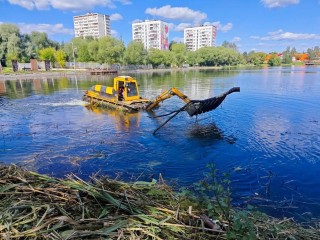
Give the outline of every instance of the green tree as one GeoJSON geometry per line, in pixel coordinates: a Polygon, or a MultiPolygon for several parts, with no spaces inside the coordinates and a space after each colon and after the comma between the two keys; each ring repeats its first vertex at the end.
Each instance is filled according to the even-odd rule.
{"type": "Polygon", "coordinates": [[[309,48],[308,47],[307,52],[309,56],[310,61],[311,60],[315,60],[319,58],[320,56],[320,51],[319,46],[317,46],[313,48],[309,48]]]}
{"type": "Polygon", "coordinates": [[[203,47],[205,48],[201,48],[196,51],[197,57],[197,63],[202,66],[235,66],[239,64],[244,62],[244,59],[242,55],[237,51],[233,49],[229,48],[221,47],[203,47]]]}
{"type": "Polygon", "coordinates": [[[92,58],[92,61],[98,62],[98,56],[99,48],[99,44],[98,40],[94,40],[90,42],[89,41],[88,48],[88,53],[90,57],[91,60],[92,58]]]}
{"type": "Polygon", "coordinates": [[[227,42],[229,41],[224,41],[222,44],[222,46],[226,48],[230,48],[237,51],[237,45],[235,43],[227,42]]]}
{"type": "Polygon", "coordinates": [[[295,47],[294,46],[291,50],[291,54],[293,55],[298,53],[295,47]]]}
{"type": "Polygon", "coordinates": [[[17,35],[13,34],[9,37],[7,45],[7,60],[11,61],[12,60],[19,60],[19,58],[21,54],[21,50],[20,46],[21,40],[17,35]]]}
{"type": "Polygon", "coordinates": [[[167,56],[165,52],[170,52],[168,51],[164,51],[157,49],[150,49],[148,52],[148,63],[152,64],[154,66],[152,67],[157,67],[162,64],[166,65],[167,64],[169,59],[169,55],[167,56]]]}
{"type": "Polygon", "coordinates": [[[77,57],[77,61],[82,62],[88,62],[92,61],[92,57],[91,59],[89,52],[87,45],[88,47],[88,44],[83,44],[76,48],[75,53],[77,57]]]}
{"type": "Polygon", "coordinates": [[[61,49],[56,51],[55,50],[54,56],[56,61],[61,67],[65,67],[66,59],[66,53],[61,49]]]}
{"type": "MultiPolygon", "coordinates": [[[[12,59],[18,60],[19,54],[22,51],[20,50],[21,44],[21,38],[20,34],[19,29],[16,25],[10,24],[0,24],[0,59],[7,60],[14,60],[12,59]]],[[[11,61],[9,61],[9,64],[11,64],[11,61]]]]}
{"type": "Polygon", "coordinates": [[[257,52],[251,51],[248,55],[249,63],[256,65],[260,65],[264,63],[266,57],[266,53],[261,52],[257,52]]]}
{"type": "Polygon", "coordinates": [[[201,66],[212,66],[217,65],[219,64],[215,61],[216,59],[213,48],[211,47],[204,47],[202,48],[201,48],[196,51],[197,55],[197,63],[201,66]]]}
{"type": "Polygon", "coordinates": [[[124,62],[128,64],[132,64],[136,65],[145,64],[146,62],[147,53],[142,42],[137,41],[133,41],[129,43],[124,53],[124,62]]]}
{"type": "Polygon", "coordinates": [[[170,49],[173,54],[173,64],[178,66],[181,67],[182,65],[186,60],[186,45],[182,43],[175,43],[173,42],[170,47],[170,49]]]}
{"type": "Polygon", "coordinates": [[[35,46],[31,43],[30,37],[27,33],[26,35],[23,35],[23,40],[22,38],[23,44],[23,51],[24,49],[22,56],[22,60],[23,62],[27,62],[30,61],[30,58],[37,58],[38,54],[39,53],[35,50],[35,46]]]}
{"type": "Polygon", "coordinates": [[[169,44],[169,48],[170,52],[172,49],[172,45],[177,44],[177,42],[175,41],[171,41],[169,44]]]}
{"type": "Polygon", "coordinates": [[[50,47],[48,48],[46,48],[39,50],[39,54],[40,60],[45,61],[45,60],[50,61],[53,65],[56,61],[55,55],[56,51],[54,48],[50,47]]]}
{"type": "Polygon", "coordinates": [[[238,52],[237,50],[232,48],[219,47],[215,49],[216,53],[216,57],[218,64],[223,66],[227,65],[231,66],[235,66],[239,64],[244,62],[244,60],[243,55],[238,52]]]}
{"type": "Polygon", "coordinates": [[[269,59],[268,64],[271,66],[280,66],[281,64],[281,60],[278,56],[277,54],[272,54],[271,58],[269,59]]]}
{"type": "Polygon", "coordinates": [[[107,63],[112,64],[117,63],[121,63],[123,59],[123,55],[125,48],[123,42],[115,38],[108,36],[104,37],[103,37],[98,40],[99,41],[98,60],[101,63],[107,63]]]}
{"type": "Polygon", "coordinates": [[[164,60],[163,64],[167,67],[172,67],[172,63],[174,62],[174,56],[172,52],[168,50],[162,50],[162,55],[163,53],[164,60]]]}
{"type": "Polygon", "coordinates": [[[59,45],[58,43],[53,41],[49,39],[47,33],[34,31],[35,32],[31,32],[30,36],[30,40],[35,50],[39,50],[44,48],[48,48],[50,47],[55,48],[55,49],[59,47],[59,45]]]}
{"type": "Polygon", "coordinates": [[[316,60],[320,60],[320,47],[319,46],[315,46],[314,48],[315,54],[316,55],[315,58],[316,60]]]}
{"type": "Polygon", "coordinates": [[[245,62],[245,63],[249,63],[249,56],[247,52],[245,52],[247,51],[243,52],[242,56],[243,54],[243,58],[245,62]]]}
{"type": "Polygon", "coordinates": [[[23,35],[23,56],[24,61],[29,61],[31,57],[38,58],[38,53],[40,49],[48,48],[51,47],[55,49],[59,49],[60,47],[59,43],[56,42],[49,39],[47,34],[42,32],[33,31],[31,34],[27,34],[23,35]]]}
{"type": "Polygon", "coordinates": [[[197,52],[193,51],[188,51],[186,55],[186,62],[191,66],[196,66],[198,64],[197,57],[197,52]]]}
{"type": "Polygon", "coordinates": [[[286,51],[283,52],[283,54],[282,63],[287,64],[291,64],[292,62],[292,56],[293,56],[291,52],[290,47],[287,47],[286,51]]]}
{"type": "Polygon", "coordinates": [[[73,55],[74,53],[77,60],[77,61],[82,62],[89,62],[93,60],[90,55],[88,47],[89,43],[95,40],[92,38],[82,38],[78,37],[80,38],[75,38],[72,40],[72,44],[69,45],[68,58],[68,59],[72,59],[73,62],[73,55]],[[74,49],[71,48],[73,47],[74,49]],[[74,51],[75,53],[72,52],[74,51]]]}

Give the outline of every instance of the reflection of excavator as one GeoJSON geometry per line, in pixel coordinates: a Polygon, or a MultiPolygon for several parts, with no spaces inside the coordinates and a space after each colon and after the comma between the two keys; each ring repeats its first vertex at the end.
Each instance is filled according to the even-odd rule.
{"type": "Polygon", "coordinates": [[[140,124],[141,113],[139,112],[130,113],[128,112],[114,111],[110,109],[107,109],[97,108],[91,105],[87,105],[86,107],[88,110],[93,112],[97,114],[101,114],[106,115],[112,119],[116,130],[121,131],[127,131],[131,129],[137,128],[141,125],[140,124]]]}
{"type": "Polygon", "coordinates": [[[137,80],[129,76],[119,76],[114,79],[113,87],[109,87],[101,85],[94,85],[90,90],[86,91],[83,97],[83,100],[89,102],[93,106],[101,106],[110,107],[122,111],[135,112],[141,110],[152,110],[159,105],[159,103],[173,96],[177,96],[186,103],[182,108],[176,111],[172,112],[173,116],[168,119],[165,123],[182,111],[187,111],[190,116],[201,114],[215,109],[222,103],[226,96],[234,92],[240,92],[240,87],[234,87],[218,96],[203,100],[191,100],[176,88],[172,88],[162,93],[153,101],[140,97],[137,80]]]}

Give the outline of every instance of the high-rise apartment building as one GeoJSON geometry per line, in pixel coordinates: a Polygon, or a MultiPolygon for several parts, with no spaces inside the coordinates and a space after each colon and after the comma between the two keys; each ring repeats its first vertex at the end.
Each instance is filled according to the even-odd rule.
{"type": "Polygon", "coordinates": [[[169,29],[168,24],[162,21],[158,20],[157,21],[151,20],[147,20],[143,22],[137,22],[132,24],[132,37],[133,41],[141,41],[144,45],[145,49],[149,49],[153,48],[163,50],[168,50],[169,48],[168,35],[169,37],[169,29]]]}
{"type": "Polygon", "coordinates": [[[110,24],[110,17],[107,15],[100,14],[94,13],[86,13],[88,14],[73,17],[75,37],[85,37],[83,38],[90,36],[95,38],[99,38],[105,36],[109,36],[111,35],[110,24]]]}
{"type": "Polygon", "coordinates": [[[203,47],[207,47],[207,46],[211,47],[215,46],[216,34],[216,27],[214,26],[198,26],[200,27],[196,27],[186,28],[184,30],[184,42],[188,50],[195,51],[203,47]]]}

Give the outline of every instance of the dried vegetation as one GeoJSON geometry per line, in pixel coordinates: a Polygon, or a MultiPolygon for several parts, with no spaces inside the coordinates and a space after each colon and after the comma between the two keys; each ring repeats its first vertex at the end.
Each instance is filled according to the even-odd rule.
{"type": "MultiPolygon", "coordinates": [[[[224,219],[225,211],[215,211],[214,220],[201,203],[196,202],[185,195],[178,194],[165,184],[160,176],[160,181],[127,183],[113,180],[103,177],[93,176],[90,181],[84,181],[73,175],[65,179],[58,179],[23,170],[15,166],[0,166],[0,239],[131,239],[268,239],[320,239],[319,227],[309,228],[303,228],[291,219],[273,219],[261,213],[245,210],[229,210],[228,219],[224,219]]],[[[223,206],[214,201],[217,209],[223,206]]]]}

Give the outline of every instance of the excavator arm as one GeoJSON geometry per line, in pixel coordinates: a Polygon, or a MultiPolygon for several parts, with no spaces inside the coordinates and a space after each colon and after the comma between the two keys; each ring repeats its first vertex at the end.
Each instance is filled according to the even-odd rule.
{"type": "Polygon", "coordinates": [[[175,88],[172,88],[166,91],[157,97],[155,101],[150,104],[146,107],[146,110],[150,110],[157,106],[160,102],[173,96],[176,95],[180,98],[186,103],[183,107],[176,111],[171,112],[170,114],[174,114],[157,128],[153,133],[154,134],[169,121],[179,113],[182,111],[186,111],[189,115],[190,117],[214,110],[215,109],[222,103],[227,96],[228,95],[234,92],[240,92],[240,87],[233,87],[227,91],[215,97],[213,97],[208,99],[200,100],[191,100],[185,95],[175,88]]]}
{"type": "Polygon", "coordinates": [[[186,103],[189,103],[191,100],[185,95],[176,88],[173,87],[168,90],[164,92],[158,96],[156,97],[155,101],[151,102],[146,108],[146,110],[151,110],[158,106],[160,102],[161,102],[167,99],[172,97],[173,96],[177,96],[181,99],[186,103]]]}

